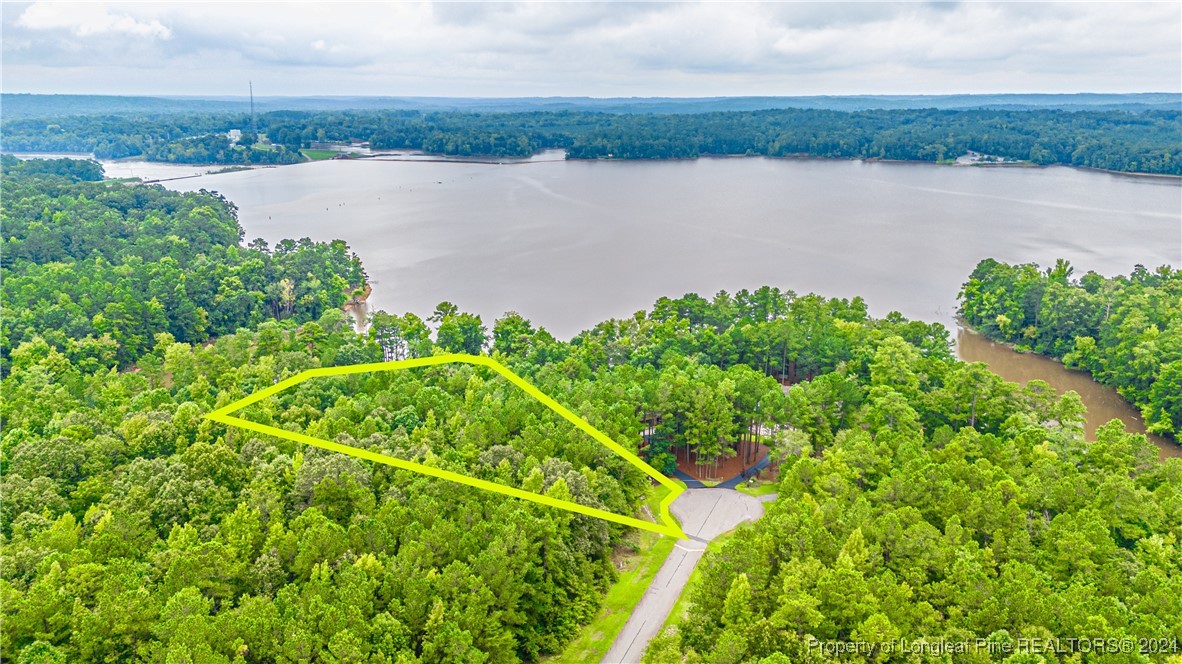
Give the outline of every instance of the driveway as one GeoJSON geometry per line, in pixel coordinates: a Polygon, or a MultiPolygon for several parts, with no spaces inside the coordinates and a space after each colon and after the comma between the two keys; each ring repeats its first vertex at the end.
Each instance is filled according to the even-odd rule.
{"type": "Polygon", "coordinates": [[[603,664],[638,664],[650,640],[658,633],[684,589],[692,572],[700,560],[709,541],[746,521],[754,521],[763,515],[763,503],[776,499],[774,494],[754,498],[732,489],[687,489],[671,506],[671,510],[690,539],[677,542],[603,660],[603,664]]]}

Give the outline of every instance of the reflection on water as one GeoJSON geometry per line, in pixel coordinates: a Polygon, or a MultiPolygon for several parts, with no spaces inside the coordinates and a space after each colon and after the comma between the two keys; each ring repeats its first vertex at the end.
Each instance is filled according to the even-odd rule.
{"type": "Polygon", "coordinates": [[[362,335],[368,330],[369,322],[368,317],[370,312],[367,302],[363,301],[361,302],[349,302],[344,305],[344,309],[346,313],[351,319],[354,330],[362,335]]]}
{"type": "MultiPolygon", "coordinates": [[[[992,371],[1006,380],[1023,384],[1035,379],[1043,380],[1061,394],[1072,389],[1080,395],[1087,410],[1085,429],[1087,440],[1094,440],[1098,427],[1113,419],[1124,421],[1127,432],[1146,433],[1145,426],[1137,409],[1117,394],[1114,390],[1095,381],[1086,373],[1067,369],[1061,363],[1037,354],[1016,352],[1006,345],[993,342],[978,333],[958,327],[957,334],[957,348],[960,359],[971,362],[984,362],[992,371]]],[[[1147,434],[1148,439],[1160,449],[1163,457],[1182,457],[1182,447],[1160,436],[1147,434]]]]}

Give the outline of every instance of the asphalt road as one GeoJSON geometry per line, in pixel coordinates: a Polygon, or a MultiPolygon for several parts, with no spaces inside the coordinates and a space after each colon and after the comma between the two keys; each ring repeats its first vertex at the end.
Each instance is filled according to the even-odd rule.
{"type": "Polygon", "coordinates": [[[774,494],[755,498],[732,489],[688,489],[671,506],[671,511],[680,522],[683,530],[691,539],[677,542],[602,661],[603,664],[635,664],[639,662],[649,642],[660,630],[705,551],[706,543],[746,521],[754,521],[763,515],[763,503],[776,499],[774,494]]]}

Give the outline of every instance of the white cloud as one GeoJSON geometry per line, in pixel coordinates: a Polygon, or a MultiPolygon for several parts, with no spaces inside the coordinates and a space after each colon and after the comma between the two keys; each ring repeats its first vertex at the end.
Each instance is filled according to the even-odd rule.
{"type": "Polygon", "coordinates": [[[126,13],[118,14],[109,12],[104,4],[68,2],[48,2],[41,0],[30,5],[19,17],[16,25],[33,30],[67,30],[76,37],[84,37],[111,34],[158,39],[169,39],[173,32],[157,19],[140,20],[126,13]]]}
{"type": "Polygon", "coordinates": [[[13,91],[202,94],[234,93],[248,76],[269,94],[506,95],[684,95],[1129,91],[1177,91],[1182,82],[1182,4],[1161,2],[1085,3],[603,3],[228,3],[172,2],[71,5],[39,2],[3,16],[5,88],[13,91]]]}

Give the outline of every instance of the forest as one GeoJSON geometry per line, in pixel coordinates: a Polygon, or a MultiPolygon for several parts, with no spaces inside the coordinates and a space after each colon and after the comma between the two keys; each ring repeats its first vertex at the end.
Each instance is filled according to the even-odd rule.
{"type": "Polygon", "coordinates": [[[1107,278],[1092,271],[1076,278],[1071,264],[1061,259],[1044,271],[1034,264],[1010,265],[989,259],[979,262],[960,293],[961,313],[970,324],[990,338],[1062,360],[1065,366],[1087,371],[1099,381],[1116,389],[1123,397],[1141,409],[1148,431],[1182,440],[1182,271],[1164,265],[1152,271],[1138,264],[1130,275],[1107,278]]]}
{"type": "Polygon", "coordinates": [[[702,558],[699,580],[688,588],[688,610],[649,645],[645,663],[887,661],[1022,662],[1073,661],[1133,662],[1177,660],[1182,628],[1182,552],[1178,544],[1182,518],[1182,464],[1176,458],[1162,464],[1143,435],[1126,434],[1118,420],[1103,426],[1095,442],[1085,443],[1081,432],[1083,407],[1072,392],[1059,400],[1044,382],[1032,381],[1025,389],[1003,381],[980,366],[923,354],[893,337],[874,348],[868,362],[849,364],[810,383],[848,382],[862,401],[847,421],[828,424],[824,443],[814,435],[796,437],[781,446],[779,496],[758,522],[738,529],[702,558]],[[1082,655],[1067,639],[1100,638],[1130,645],[1082,655]],[[857,654],[825,656],[818,642],[862,643],[870,646],[857,654]],[[915,652],[937,653],[926,657],[900,653],[901,643],[915,652]],[[1037,654],[1028,644],[1057,643],[1037,654]]]}
{"type": "MultiPolygon", "coordinates": [[[[1094,443],[1084,442],[1081,401],[1034,381],[1024,389],[954,357],[945,327],[892,315],[872,319],[862,299],[830,299],[773,287],[662,299],[630,317],[603,322],[565,342],[512,311],[489,323],[446,302],[419,314],[375,312],[365,334],[357,334],[340,307],[366,276],[344,243],[243,243],[233,204],[208,193],[178,194],[154,186],[93,181],[94,167],[6,160],[3,184],[5,362],[0,407],[0,607],[0,658],[20,662],[532,662],[557,653],[594,617],[617,573],[612,557],[635,541],[629,528],[216,424],[202,415],[308,368],[457,352],[489,353],[617,441],[667,470],[672,449],[689,446],[704,459],[735,453],[734,439],[754,421],[766,426],[779,471],[779,498],[760,522],[741,528],[705,558],[683,622],[654,641],[646,658],[654,662],[822,662],[808,647],[814,639],[990,639],[1080,636],[1182,638],[1182,460],[1160,461],[1149,442],[1110,423],[1094,443]],[[661,425],[647,443],[641,434],[655,413],[661,425]]],[[[496,377],[471,366],[451,366],[310,380],[244,411],[247,419],[643,517],[660,497],[648,479],[496,377]]]]}
{"type": "Polygon", "coordinates": [[[5,155],[0,260],[3,299],[0,326],[0,367],[6,370],[12,349],[37,336],[80,366],[94,369],[130,366],[155,345],[155,334],[166,332],[182,343],[199,343],[269,319],[316,320],[325,310],[338,309],[357,291],[365,288],[365,273],[358,258],[342,242],[314,243],[307,239],[285,240],[272,247],[258,239],[245,246],[233,203],[208,192],[182,194],[159,187],[100,180],[102,170],[97,163],[66,159],[20,161],[5,155]]]}
{"type": "Polygon", "coordinates": [[[905,109],[845,111],[791,108],[787,109],[693,113],[609,113],[574,110],[517,112],[349,111],[273,111],[256,115],[221,113],[168,113],[9,118],[0,125],[4,151],[93,153],[98,158],[140,157],[151,160],[190,163],[264,164],[289,163],[303,159],[298,151],[318,141],[367,142],[376,150],[411,149],[437,154],[524,157],[543,149],[564,149],[572,159],[680,159],[711,155],[749,155],[933,161],[949,161],[970,151],[1043,165],[1056,164],[1148,173],[1182,175],[1182,112],[1167,110],[961,110],[905,109]],[[253,126],[268,142],[231,146],[225,133],[236,128],[250,135],[253,126]]]}

